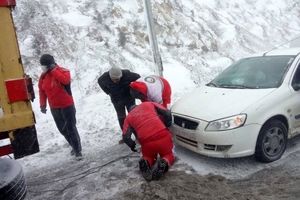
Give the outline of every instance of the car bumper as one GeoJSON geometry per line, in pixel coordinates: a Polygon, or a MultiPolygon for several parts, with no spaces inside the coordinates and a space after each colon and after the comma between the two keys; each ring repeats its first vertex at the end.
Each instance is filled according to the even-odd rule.
{"type": "Polygon", "coordinates": [[[194,130],[187,129],[182,127],[175,124],[172,125],[171,130],[174,136],[175,143],[180,145],[197,153],[211,157],[230,158],[248,156],[254,154],[255,150],[256,142],[261,125],[257,124],[246,125],[239,128],[226,131],[204,131],[208,123],[204,121],[200,121],[199,126],[194,130]]]}

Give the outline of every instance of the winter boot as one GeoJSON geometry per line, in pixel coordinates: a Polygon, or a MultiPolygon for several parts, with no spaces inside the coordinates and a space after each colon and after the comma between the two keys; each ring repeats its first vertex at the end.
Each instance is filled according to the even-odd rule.
{"type": "Polygon", "coordinates": [[[159,180],[164,174],[165,173],[168,171],[168,164],[166,160],[161,158],[159,159],[158,159],[156,164],[152,172],[152,179],[155,180],[159,180]]]}
{"type": "Polygon", "coordinates": [[[77,153],[75,155],[75,160],[79,161],[83,159],[83,157],[81,153],[81,152],[77,153]]]}
{"type": "Polygon", "coordinates": [[[75,155],[75,151],[72,149],[70,153],[71,156],[74,156],[75,155]]]}
{"type": "Polygon", "coordinates": [[[139,167],[143,177],[144,177],[146,181],[151,181],[152,179],[152,173],[151,169],[147,160],[141,159],[139,162],[139,167]]]}

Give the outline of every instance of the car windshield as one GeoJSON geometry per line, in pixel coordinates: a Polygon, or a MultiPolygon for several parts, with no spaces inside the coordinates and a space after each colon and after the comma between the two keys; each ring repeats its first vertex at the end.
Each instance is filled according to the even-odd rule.
{"type": "Polygon", "coordinates": [[[242,59],[233,64],[215,78],[214,80],[207,84],[207,86],[215,87],[230,88],[246,89],[247,88],[251,89],[264,88],[275,88],[280,86],[282,82],[284,76],[287,69],[292,62],[295,56],[264,56],[262,57],[255,57],[242,59]]]}

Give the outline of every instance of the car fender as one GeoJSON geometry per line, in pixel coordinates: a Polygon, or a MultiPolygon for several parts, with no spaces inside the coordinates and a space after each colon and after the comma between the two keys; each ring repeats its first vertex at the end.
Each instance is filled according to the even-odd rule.
{"type": "Polygon", "coordinates": [[[279,88],[280,89],[274,91],[264,98],[262,99],[256,104],[252,106],[247,108],[243,113],[247,113],[247,120],[246,124],[258,124],[262,126],[269,120],[275,117],[282,117],[286,120],[287,124],[287,127],[290,134],[290,129],[292,121],[291,118],[290,113],[290,109],[288,105],[288,101],[287,99],[291,96],[291,92],[289,91],[287,87],[286,90],[279,88]]]}

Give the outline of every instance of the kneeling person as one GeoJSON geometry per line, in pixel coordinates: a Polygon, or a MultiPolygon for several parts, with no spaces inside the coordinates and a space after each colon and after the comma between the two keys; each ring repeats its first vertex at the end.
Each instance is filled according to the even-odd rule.
{"type": "Polygon", "coordinates": [[[167,127],[171,126],[172,121],[171,112],[165,108],[161,105],[153,102],[144,102],[139,105],[132,107],[124,122],[123,133],[123,139],[126,144],[130,147],[132,151],[136,151],[136,144],[131,138],[132,133],[134,134],[141,146],[142,157],[139,162],[139,166],[143,176],[147,181],[158,180],[168,169],[174,162],[175,158],[173,152],[173,143],[171,133],[167,127]]]}

